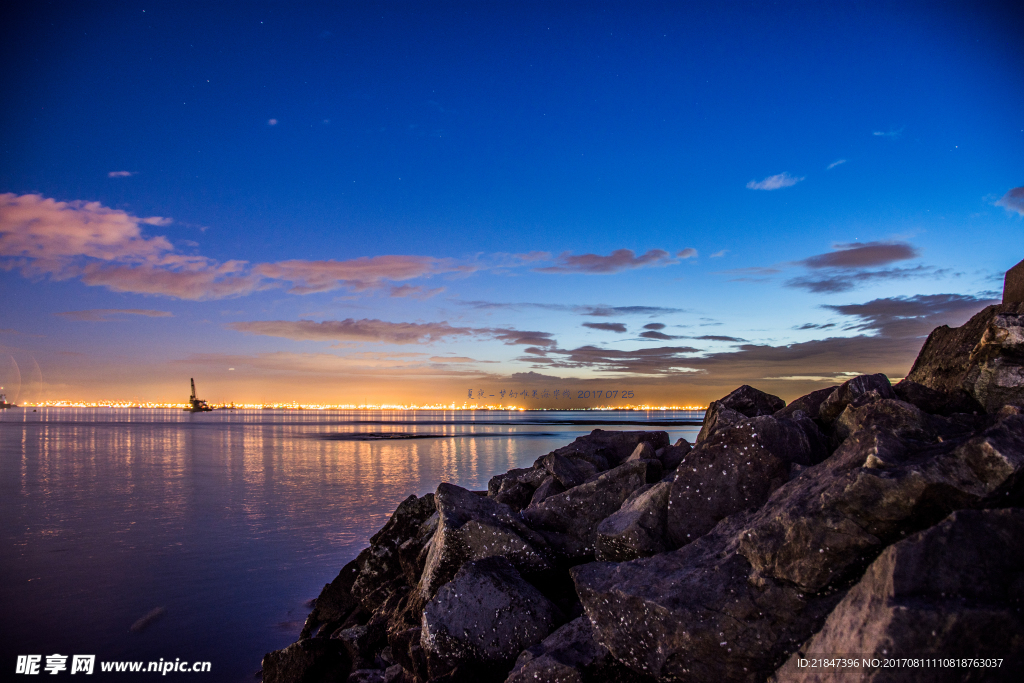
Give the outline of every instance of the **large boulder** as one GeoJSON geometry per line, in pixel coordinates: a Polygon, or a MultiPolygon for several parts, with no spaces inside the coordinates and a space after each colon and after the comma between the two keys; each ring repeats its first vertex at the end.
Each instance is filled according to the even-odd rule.
{"type": "Polygon", "coordinates": [[[852,378],[838,387],[820,404],[818,418],[823,422],[827,424],[834,422],[849,404],[856,402],[860,405],[875,400],[897,398],[888,379],[884,374],[879,374],[863,375],[852,378]]]}
{"type": "Polygon", "coordinates": [[[600,561],[624,561],[653,555],[668,550],[665,539],[667,510],[671,486],[668,481],[642,487],[632,494],[617,511],[598,524],[595,558],[600,561]]]}
{"type": "Polygon", "coordinates": [[[427,654],[429,671],[432,679],[459,670],[459,678],[466,680],[503,680],[518,654],[524,649],[540,642],[552,632],[563,618],[558,609],[535,588],[524,580],[509,562],[500,556],[466,563],[449,583],[445,584],[423,610],[422,619],[421,646],[427,654]]]}
{"type": "Polygon", "coordinates": [[[338,640],[322,638],[300,639],[284,649],[266,654],[262,661],[262,682],[267,683],[333,683],[346,680],[351,670],[351,661],[343,644],[338,640]]]}
{"type": "Polygon", "coordinates": [[[672,485],[667,515],[668,537],[673,547],[679,547],[705,534],[723,518],[740,511],[758,507],[765,502],[773,491],[789,480],[792,463],[808,467],[827,455],[821,439],[809,437],[809,430],[818,431],[812,422],[803,417],[806,427],[797,421],[765,415],[751,418],[732,426],[716,430],[685,457],[677,469],[672,485]]]}
{"type": "Polygon", "coordinates": [[[596,640],[593,628],[588,618],[584,616],[565,624],[540,643],[524,650],[518,657],[505,683],[653,683],[653,678],[639,674],[626,667],[612,657],[610,652],[596,640]]]}
{"type": "Polygon", "coordinates": [[[829,460],[809,469],[777,490],[755,515],[740,540],[740,550],[758,572],[815,593],[844,579],[905,532],[928,527],[959,508],[1009,504],[1019,498],[1024,468],[1024,416],[1010,416],[975,437],[948,440],[917,449],[883,430],[863,429],[850,436],[829,460]]]}
{"type": "Polygon", "coordinates": [[[743,385],[720,400],[711,402],[705,414],[704,423],[695,443],[699,444],[705,440],[716,430],[736,423],[744,417],[755,417],[763,415],[771,415],[785,407],[785,402],[780,398],[761,391],[747,385],[743,385]]]}
{"type": "Polygon", "coordinates": [[[941,326],[931,332],[906,379],[961,401],[968,397],[977,401],[990,413],[1005,403],[1024,403],[1024,387],[1019,368],[1023,364],[1018,338],[1024,306],[1022,301],[1008,301],[1001,305],[987,306],[959,328],[941,326]]]}
{"type": "Polygon", "coordinates": [[[659,481],[662,473],[660,460],[635,460],[602,473],[594,479],[561,493],[549,496],[537,505],[531,505],[522,511],[521,516],[527,526],[542,533],[552,547],[556,549],[561,558],[573,560],[594,557],[598,525],[607,517],[617,511],[631,494],[643,485],[659,481]]]}
{"type": "MultiPolygon", "coordinates": [[[[656,450],[669,445],[669,438],[667,432],[661,431],[610,431],[595,429],[590,434],[579,437],[567,446],[557,449],[553,453],[573,459],[583,459],[594,465],[597,471],[603,471],[620,464],[626,460],[641,442],[648,442],[656,450]]],[[[543,457],[538,460],[538,465],[543,457]]]]}
{"type": "Polygon", "coordinates": [[[334,580],[329,584],[325,585],[319,596],[315,599],[312,611],[307,617],[300,635],[300,639],[309,638],[322,628],[328,634],[345,621],[360,605],[359,600],[352,595],[351,589],[363,567],[370,552],[367,547],[357,557],[345,565],[334,580]]]}
{"type": "Polygon", "coordinates": [[[817,629],[842,594],[811,596],[791,585],[753,574],[750,564],[737,550],[737,540],[750,513],[741,513],[722,522],[708,534],[678,550],[628,562],[616,563],[593,562],[570,569],[586,613],[595,628],[597,640],[611,652],[612,656],[636,672],[665,681],[746,681],[766,678],[796,646],[817,629]]]}
{"type": "Polygon", "coordinates": [[[819,416],[820,407],[829,396],[834,392],[837,387],[831,386],[814,391],[796,399],[774,414],[775,417],[787,417],[791,418],[795,417],[798,411],[802,412],[805,416],[811,419],[817,419],[819,416]]]}
{"type": "Polygon", "coordinates": [[[372,610],[384,602],[389,592],[381,589],[398,578],[405,584],[405,571],[402,565],[399,548],[409,539],[417,536],[420,526],[435,513],[434,495],[428,494],[422,497],[411,495],[402,502],[382,529],[371,537],[369,550],[362,567],[351,588],[352,595],[361,601],[366,608],[372,610]]]}
{"type": "Polygon", "coordinates": [[[415,609],[429,601],[440,587],[452,579],[461,566],[466,562],[501,555],[520,571],[527,574],[542,572],[551,568],[545,549],[544,538],[521,523],[518,515],[506,505],[451,484],[441,483],[434,496],[438,517],[437,528],[431,542],[413,605],[415,609]]]}
{"type": "Polygon", "coordinates": [[[799,649],[776,674],[777,681],[801,680],[805,683],[835,681],[835,671],[809,669],[798,660],[852,652],[859,658],[886,660],[894,656],[944,660],[960,658],[1002,660],[1002,667],[971,668],[924,666],[894,669],[859,667],[861,681],[962,681],[974,675],[980,680],[1017,680],[1024,657],[1024,620],[1021,615],[1024,598],[1024,509],[958,511],[939,524],[888,547],[831,613],[820,631],[799,649]]]}

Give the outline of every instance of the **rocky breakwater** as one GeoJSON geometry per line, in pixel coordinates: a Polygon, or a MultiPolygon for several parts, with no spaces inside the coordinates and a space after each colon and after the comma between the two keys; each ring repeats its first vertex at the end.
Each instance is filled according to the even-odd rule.
{"type": "Polygon", "coordinates": [[[1002,659],[1001,668],[862,669],[853,680],[1015,680],[1024,661],[1024,387],[1020,301],[984,309],[962,328],[933,331],[909,377],[893,386],[884,375],[864,375],[784,404],[782,400],[745,385],[710,406],[697,442],[669,444],[665,432],[595,432],[538,459],[532,466],[498,476],[480,493],[441,483],[435,494],[406,499],[371,543],[318,597],[298,642],[263,658],[264,681],[587,683],[591,682],[832,680],[832,674],[801,667],[801,659],[830,656],[1002,659]]]}

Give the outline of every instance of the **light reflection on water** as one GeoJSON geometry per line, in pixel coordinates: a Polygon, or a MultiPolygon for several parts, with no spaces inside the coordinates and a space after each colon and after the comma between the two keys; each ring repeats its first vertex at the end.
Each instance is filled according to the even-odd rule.
{"type": "MultiPolygon", "coordinates": [[[[303,605],[355,555],[405,496],[433,491],[441,480],[479,491],[494,474],[531,464],[535,459],[600,425],[571,423],[582,420],[666,422],[701,419],[694,412],[370,412],[219,411],[200,415],[171,410],[42,408],[0,411],[0,602],[3,606],[0,639],[5,667],[19,654],[96,654],[98,659],[211,660],[217,680],[251,680],[263,653],[294,641],[307,611],[303,605]],[[129,626],[155,607],[166,607],[166,614],[142,633],[128,633],[129,626]],[[398,433],[434,438],[349,440],[354,435],[398,433]]],[[[656,426],[676,438],[694,439],[698,427],[656,426]]],[[[610,425],[614,429],[644,429],[637,425],[610,425]]]]}

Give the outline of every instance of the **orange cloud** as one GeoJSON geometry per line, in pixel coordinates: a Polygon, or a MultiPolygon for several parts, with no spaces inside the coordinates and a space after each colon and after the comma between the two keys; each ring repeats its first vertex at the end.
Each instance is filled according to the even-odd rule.
{"type": "Polygon", "coordinates": [[[328,260],[318,261],[295,260],[258,264],[253,271],[264,277],[292,283],[290,292],[300,294],[320,292],[346,287],[359,291],[380,287],[387,281],[401,281],[447,273],[468,273],[477,270],[475,265],[457,263],[454,259],[412,255],[384,255],[372,257],[364,257],[343,261],[328,260]]]}

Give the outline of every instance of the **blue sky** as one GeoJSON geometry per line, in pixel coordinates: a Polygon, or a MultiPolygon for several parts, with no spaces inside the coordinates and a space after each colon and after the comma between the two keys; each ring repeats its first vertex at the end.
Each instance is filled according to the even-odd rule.
{"type": "MultiPolygon", "coordinates": [[[[451,402],[516,388],[587,390],[606,386],[634,391],[636,403],[705,403],[746,382],[791,398],[854,373],[881,371],[902,378],[930,328],[960,323],[999,294],[1002,273],[1024,256],[1024,130],[1024,19],[1013,5],[974,3],[555,3],[194,3],[55,3],[6,10],[0,33],[4,64],[0,105],[0,384],[20,399],[179,399],[190,375],[216,401],[451,402]]],[[[532,399],[519,405],[579,408],[588,402],[532,399]]]]}

